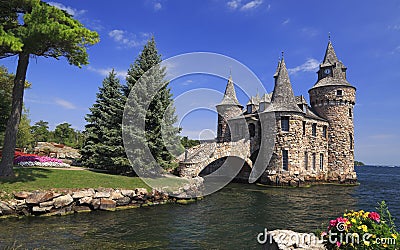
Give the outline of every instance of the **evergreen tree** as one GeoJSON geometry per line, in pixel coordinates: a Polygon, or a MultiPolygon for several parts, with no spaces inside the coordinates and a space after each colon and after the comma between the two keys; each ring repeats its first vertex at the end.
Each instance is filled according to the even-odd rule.
{"type": "Polygon", "coordinates": [[[49,129],[49,123],[46,121],[41,120],[37,122],[31,127],[31,132],[34,138],[35,142],[35,143],[40,142],[47,142],[49,138],[50,134],[49,129]]]}
{"type": "Polygon", "coordinates": [[[96,102],[90,110],[91,113],[87,115],[86,119],[88,123],[85,128],[86,139],[83,147],[81,151],[83,164],[92,167],[113,170],[120,173],[126,172],[130,169],[128,160],[124,150],[122,138],[122,119],[126,97],[123,94],[121,85],[113,69],[104,81],[98,92],[96,102]]]}
{"type": "Polygon", "coordinates": [[[173,151],[175,155],[183,150],[177,136],[181,129],[172,126],[177,120],[173,106],[172,95],[168,86],[169,82],[165,81],[166,69],[160,65],[162,56],[158,53],[153,36],[144,47],[142,52],[128,71],[127,79],[127,84],[124,90],[126,97],[129,97],[126,109],[127,115],[129,121],[124,121],[127,132],[123,134],[129,138],[127,145],[126,150],[131,150],[132,163],[136,169],[140,169],[141,174],[154,173],[155,165],[147,155],[145,150],[141,146],[147,145],[152,155],[159,165],[164,169],[170,169],[177,166],[173,162],[174,156],[169,152],[173,151]],[[140,121],[145,120],[145,131],[141,131],[140,121]],[[148,99],[155,94],[154,98],[151,100],[148,99]],[[136,90],[130,93],[133,87],[136,90]]]}
{"type": "Polygon", "coordinates": [[[31,57],[49,57],[56,58],[65,57],[70,64],[79,66],[88,64],[88,56],[86,48],[91,45],[96,44],[99,40],[98,34],[85,28],[82,24],[66,12],[39,0],[10,0],[6,1],[2,0],[0,3],[0,58],[14,56],[18,56],[18,62],[12,94],[12,103],[10,115],[7,124],[4,140],[4,144],[0,166],[0,176],[14,176],[13,167],[13,162],[19,124],[21,119],[25,82],[29,61],[31,57]]]}

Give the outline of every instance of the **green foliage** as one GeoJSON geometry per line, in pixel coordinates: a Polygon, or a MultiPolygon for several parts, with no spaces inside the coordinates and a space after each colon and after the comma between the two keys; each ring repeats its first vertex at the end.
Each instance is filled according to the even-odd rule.
{"type": "Polygon", "coordinates": [[[1,11],[0,20],[0,56],[6,57],[22,53],[40,56],[58,58],[62,56],[66,57],[69,63],[78,66],[84,65],[88,64],[88,56],[86,51],[86,47],[97,43],[99,40],[98,34],[85,28],[80,22],[74,19],[66,12],[39,0],[9,0],[6,4],[3,0],[0,7],[1,11]],[[20,21],[20,17],[24,21],[20,21]]]}
{"type": "Polygon", "coordinates": [[[186,136],[181,138],[181,143],[183,147],[187,149],[191,148],[200,144],[200,141],[198,140],[194,140],[190,139],[186,136]]]}
{"type": "Polygon", "coordinates": [[[30,128],[31,130],[29,115],[29,111],[25,108],[24,111],[21,117],[20,123],[18,129],[16,146],[19,148],[25,148],[30,149],[33,145],[34,139],[32,134],[31,133],[30,128]]]}
{"type": "Polygon", "coordinates": [[[357,166],[363,166],[366,165],[362,162],[358,161],[354,161],[354,165],[357,166]]]}
{"type": "Polygon", "coordinates": [[[71,124],[67,123],[64,123],[57,125],[54,131],[55,132],[50,132],[49,138],[48,140],[61,144],[75,148],[81,148],[84,140],[83,135],[80,131],[71,128],[71,124]]]}
{"type": "Polygon", "coordinates": [[[50,124],[46,121],[41,120],[37,122],[31,127],[31,132],[34,138],[35,142],[35,143],[40,142],[47,142],[50,136],[49,126],[47,125],[50,124]]]}
{"type": "MultiPolygon", "coordinates": [[[[15,76],[14,74],[8,72],[7,68],[3,66],[0,66],[0,145],[4,144],[3,143],[5,130],[6,130],[7,122],[9,118],[11,110],[12,100],[12,92],[14,84],[14,80],[15,76]]],[[[26,82],[25,83],[25,88],[29,88],[30,87],[30,83],[26,82]]]]}
{"type": "Polygon", "coordinates": [[[70,64],[79,66],[88,64],[87,46],[96,44],[99,40],[98,34],[85,28],[80,22],[74,19],[65,11],[59,9],[39,0],[9,0],[0,2],[0,58],[18,55],[18,64],[16,74],[14,81],[12,109],[5,135],[4,142],[3,155],[0,165],[0,176],[13,176],[13,158],[17,135],[18,125],[20,121],[22,110],[22,102],[24,91],[23,85],[25,81],[30,56],[39,56],[56,58],[65,57],[70,64]]]}
{"type": "Polygon", "coordinates": [[[132,117],[136,117],[129,126],[129,133],[135,145],[133,145],[135,158],[131,163],[136,167],[143,170],[143,175],[148,171],[154,173],[155,167],[151,159],[147,159],[145,150],[137,147],[146,143],[153,157],[163,169],[169,169],[177,167],[173,160],[173,156],[170,152],[172,151],[176,155],[184,150],[180,145],[178,136],[180,129],[173,126],[177,119],[173,105],[172,95],[168,86],[169,83],[165,80],[166,73],[164,68],[160,66],[162,56],[158,53],[153,36],[144,47],[142,52],[128,71],[127,79],[127,85],[125,89],[125,94],[129,99],[127,110],[132,117]],[[138,123],[145,120],[145,133],[141,132],[141,127],[138,123]],[[147,106],[149,99],[154,95],[148,107],[147,106]],[[133,87],[135,87],[135,91],[130,93],[133,87]],[[136,85],[140,78],[140,85],[136,85]]]}
{"type": "Polygon", "coordinates": [[[90,167],[107,169],[119,172],[126,172],[131,170],[130,165],[124,150],[122,136],[122,120],[124,107],[126,99],[122,92],[122,86],[119,81],[114,70],[103,80],[102,87],[99,88],[96,101],[86,118],[88,123],[85,128],[86,139],[83,147],[81,151],[83,164],[90,167]]]}

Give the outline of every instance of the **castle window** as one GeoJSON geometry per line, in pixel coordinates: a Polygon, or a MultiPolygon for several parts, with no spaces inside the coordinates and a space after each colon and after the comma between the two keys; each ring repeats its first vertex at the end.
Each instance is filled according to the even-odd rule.
{"type": "Polygon", "coordinates": [[[255,135],[255,125],[252,123],[251,122],[248,126],[249,134],[250,134],[250,138],[253,138],[255,135]]]}
{"type": "Polygon", "coordinates": [[[350,142],[350,150],[353,150],[353,136],[350,132],[349,136],[350,142]]]}
{"type": "Polygon", "coordinates": [[[252,105],[247,105],[247,113],[252,113],[252,105]]]}
{"type": "Polygon", "coordinates": [[[336,95],[338,96],[342,96],[343,95],[343,91],[341,90],[337,90],[336,95]]]}
{"type": "Polygon", "coordinates": [[[304,164],[305,170],[308,170],[308,152],[305,152],[304,157],[304,164]]]}
{"type": "Polygon", "coordinates": [[[282,118],[281,116],[281,125],[282,131],[289,131],[289,117],[287,117],[283,116],[282,118]]]}
{"type": "Polygon", "coordinates": [[[218,136],[222,136],[222,124],[218,124],[218,136]]]}
{"type": "Polygon", "coordinates": [[[286,170],[287,172],[288,168],[288,150],[282,150],[282,164],[283,170],[286,170]]]}
{"type": "Polygon", "coordinates": [[[306,135],[306,121],[304,121],[302,122],[303,128],[303,136],[306,135]]]}
{"type": "Polygon", "coordinates": [[[313,153],[312,158],[312,166],[313,170],[316,170],[316,155],[317,154],[313,153]]]}
{"type": "Polygon", "coordinates": [[[318,124],[314,123],[312,125],[312,136],[316,136],[317,132],[317,125],[318,124]]]}
{"type": "Polygon", "coordinates": [[[352,110],[353,109],[349,108],[349,117],[352,118],[353,114],[352,115],[352,110]]]}
{"type": "Polygon", "coordinates": [[[323,126],[323,137],[326,138],[327,138],[327,126],[323,126]]]}
{"type": "Polygon", "coordinates": [[[265,102],[261,102],[259,108],[260,112],[261,112],[265,110],[265,102]]]}
{"type": "Polygon", "coordinates": [[[320,157],[320,170],[323,170],[324,168],[324,163],[323,165],[324,157],[324,156],[321,152],[320,157]]]}

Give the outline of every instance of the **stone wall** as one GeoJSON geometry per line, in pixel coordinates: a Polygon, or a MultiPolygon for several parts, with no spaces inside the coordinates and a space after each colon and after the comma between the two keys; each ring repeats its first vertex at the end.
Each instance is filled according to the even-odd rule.
{"type": "Polygon", "coordinates": [[[180,162],[178,169],[179,176],[184,177],[195,177],[199,175],[201,171],[205,168],[210,164],[219,159],[230,156],[234,156],[243,159],[251,168],[252,164],[250,157],[250,141],[243,139],[238,141],[217,143],[213,144],[215,146],[202,146],[208,149],[213,148],[213,151],[208,154],[201,154],[207,157],[197,157],[193,156],[192,159],[203,159],[200,161],[194,161],[180,162]]]}
{"type": "Polygon", "coordinates": [[[312,119],[305,117],[300,113],[286,112],[276,112],[276,134],[274,151],[266,171],[261,177],[260,182],[266,184],[299,186],[309,182],[322,182],[326,180],[328,160],[328,141],[323,135],[323,127],[329,127],[328,123],[320,120],[312,119]],[[281,117],[289,117],[289,131],[282,131],[281,124],[281,117]],[[283,170],[283,150],[288,150],[288,170],[283,170]],[[316,136],[312,136],[312,125],[316,123],[316,136]],[[323,165],[321,169],[320,162],[321,155],[323,156],[323,165]],[[313,165],[313,154],[315,154],[315,168],[313,165]],[[303,121],[307,123],[303,133],[303,121]]]}
{"type": "Polygon", "coordinates": [[[234,105],[219,105],[217,106],[218,118],[217,141],[220,142],[227,142],[231,141],[231,132],[233,128],[231,124],[228,124],[228,120],[234,117],[241,115],[242,111],[243,110],[239,107],[234,105]]]}
{"type": "Polygon", "coordinates": [[[328,164],[330,171],[329,179],[333,181],[343,181],[343,178],[349,179],[356,178],[354,170],[354,125],[353,121],[354,117],[353,111],[355,103],[355,88],[348,86],[328,86],[321,88],[310,89],[310,100],[313,107],[320,115],[328,120],[330,124],[328,129],[329,141],[329,155],[328,164]],[[342,91],[342,95],[338,95],[337,90],[342,91]]]}
{"type": "Polygon", "coordinates": [[[19,216],[27,216],[31,215],[36,216],[64,215],[73,213],[88,212],[96,210],[114,211],[123,209],[150,206],[168,203],[166,202],[187,203],[193,199],[178,199],[173,197],[169,197],[166,193],[162,193],[156,190],[149,192],[144,188],[136,188],[135,190],[103,188],[95,189],[89,188],[89,189],[54,191],[18,192],[14,194],[14,199],[7,201],[0,201],[0,217],[19,216]]]}

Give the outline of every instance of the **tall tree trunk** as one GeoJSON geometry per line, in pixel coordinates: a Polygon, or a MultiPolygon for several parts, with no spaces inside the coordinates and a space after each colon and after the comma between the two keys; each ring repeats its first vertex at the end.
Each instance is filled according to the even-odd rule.
{"type": "Polygon", "coordinates": [[[10,116],[8,120],[5,134],[3,150],[2,155],[2,159],[0,163],[0,177],[14,177],[13,167],[14,153],[15,151],[18,128],[20,122],[23,104],[23,99],[25,83],[26,75],[29,62],[29,54],[21,53],[19,57],[16,75],[14,81],[14,85],[12,95],[12,107],[10,116]]]}

